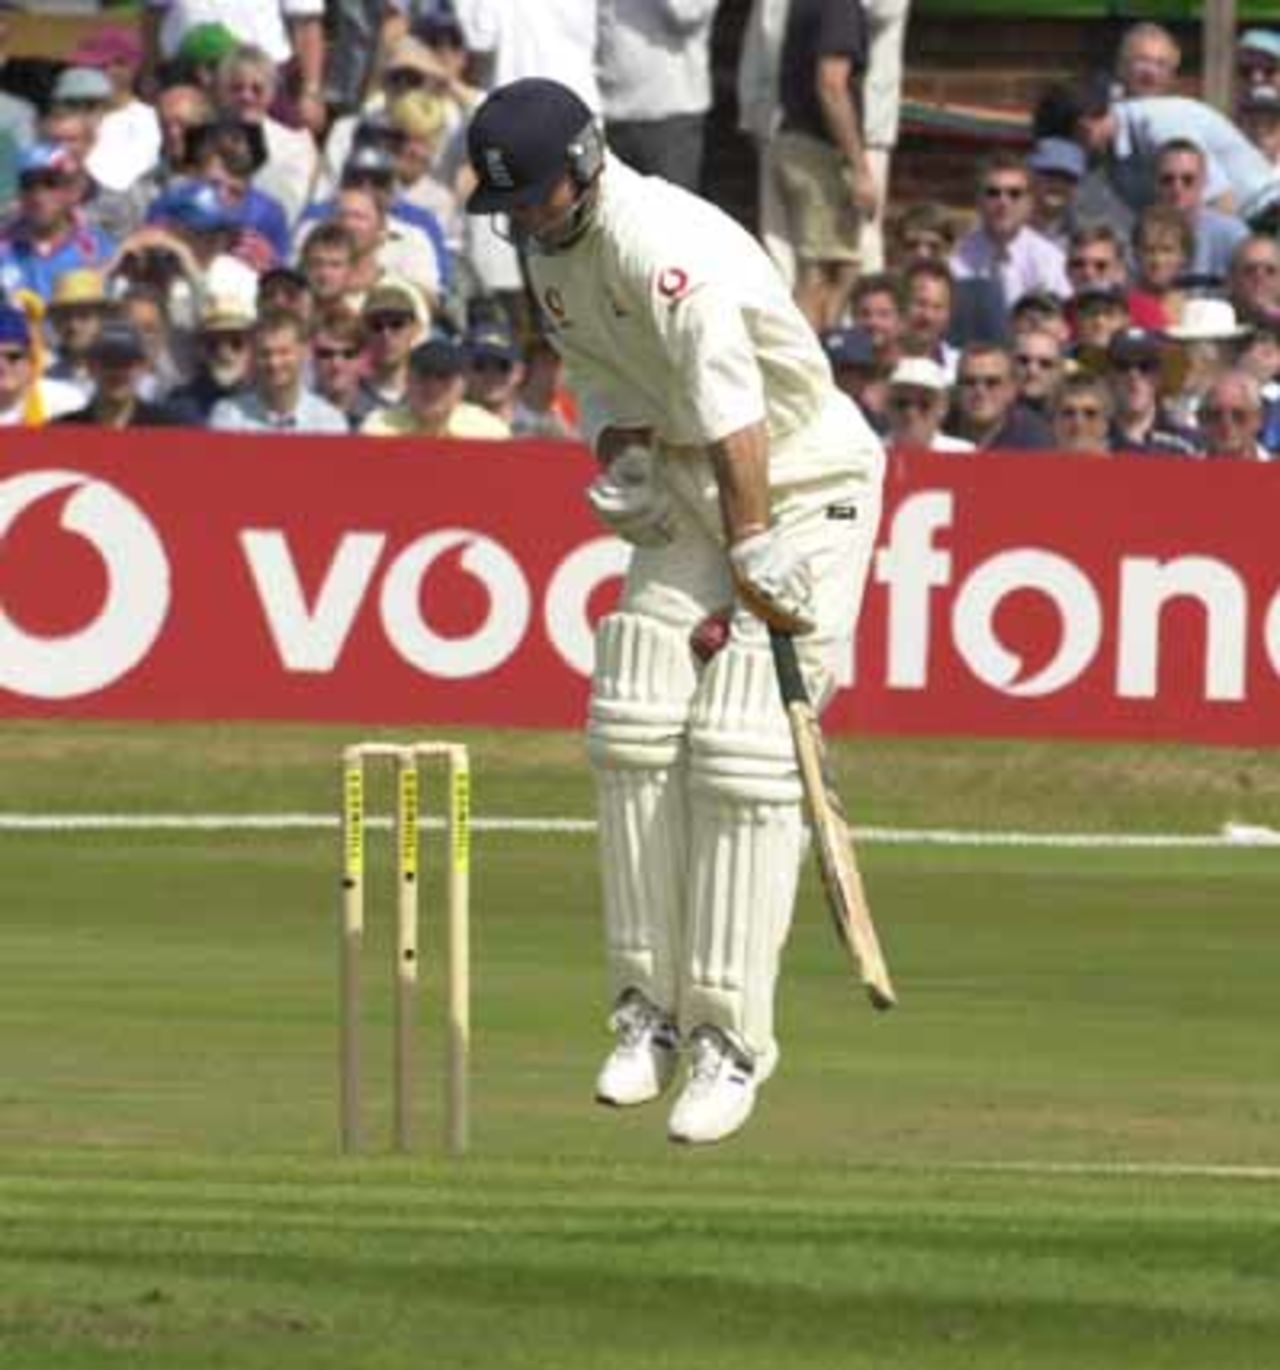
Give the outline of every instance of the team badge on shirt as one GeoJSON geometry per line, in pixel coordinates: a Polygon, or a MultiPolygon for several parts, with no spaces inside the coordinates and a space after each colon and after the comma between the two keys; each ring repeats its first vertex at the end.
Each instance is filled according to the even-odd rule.
{"type": "Polygon", "coordinates": [[[678,267],[669,267],[662,270],[657,279],[657,288],[660,295],[673,302],[679,299],[687,290],[689,283],[689,277],[686,271],[678,267]]]}

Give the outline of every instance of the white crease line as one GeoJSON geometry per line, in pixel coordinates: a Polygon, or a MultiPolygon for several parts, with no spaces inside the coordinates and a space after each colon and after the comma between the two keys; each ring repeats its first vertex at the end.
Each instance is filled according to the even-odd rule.
{"type": "Polygon", "coordinates": [[[1182,1162],[1065,1162],[1010,1161],[1006,1162],[960,1162],[944,1163],[940,1169],[966,1172],[1039,1175],[1047,1176],[1185,1178],[1280,1181],[1280,1165],[1254,1164],[1225,1164],[1182,1162]]]}
{"type": "MultiPolygon", "coordinates": [[[[921,845],[963,847],[1101,849],[1238,849],[1244,847],[1280,848],[1280,830],[1229,822],[1218,834],[1129,833],[1070,833],[900,828],[877,826],[855,827],[855,839],[867,845],[921,845]]],[[[163,831],[250,832],[325,831],[339,827],[336,815],[298,813],[204,814],[0,813],[0,832],[134,832],[163,831]]],[[[471,821],[474,831],[538,834],[594,834],[596,821],[583,818],[528,818],[508,816],[474,816],[471,821]]],[[[366,820],[368,827],[385,829],[391,825],[388,816],[370,816],[366,820]]],[[[444,819],[429,816],[421,821],[423,829],[435,831],[443,827],[444,819]]]]}

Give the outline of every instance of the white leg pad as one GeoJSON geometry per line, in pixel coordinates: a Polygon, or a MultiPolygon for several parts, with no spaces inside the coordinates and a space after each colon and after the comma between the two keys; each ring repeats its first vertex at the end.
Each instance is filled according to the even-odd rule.
{"type": "Polygon", "coordinates": [[[806,838],[801,809],[801,790],[788,725],[780,702],[769,648],[731,643],[708,666],[695,702],[690,727],[690,890],[688,960],[690,982],[685,989],[682,1028],[708,1023],[729,1032],[756,1057],[775,1052],[773,1001],[781,951],[789,930],[806,838]]]}
{"type": "Polygon", "coordinates": [[[640,989],[659,1009],[676,1014],[679,989],[678,959],[683,944],[688,841],[685,790],[685,724],[697,677],[686,634],[634,614],[618,613],[604,618],[597,631],[596,656],[587,737],[597,788],[604,917],[608,960],[614,996],[629,988],[640,989]]]}

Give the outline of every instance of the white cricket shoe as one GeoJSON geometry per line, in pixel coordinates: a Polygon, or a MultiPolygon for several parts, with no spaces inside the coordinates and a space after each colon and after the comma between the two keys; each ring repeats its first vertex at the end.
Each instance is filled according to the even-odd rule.
{"type": "Polygon", "coordinates": [[[719,1028],[703,1024],[690,1035],[692,1059],[688,1081],[678,1098],[669,1119],[668,1134],[672,1141],[691,1144],[715,1143],[731,1135],[741,1128],[752,1112],[757,1089],[773,1072],[778,1054],[775,1047],[755,1060],[719,1028]]]}
{"type": "Polygon", "coordinates": [[[635,988],[623,992],[609,1021],[610,1028],[616,1035],[618,1042],[602,1067],[596,1081],[595,1094],[598,1102],[618,1107],[634,1106],[656,1099],[668,1088],[677,1068],[680,1044],[678,1031],[672,1019],[635,988]]]}

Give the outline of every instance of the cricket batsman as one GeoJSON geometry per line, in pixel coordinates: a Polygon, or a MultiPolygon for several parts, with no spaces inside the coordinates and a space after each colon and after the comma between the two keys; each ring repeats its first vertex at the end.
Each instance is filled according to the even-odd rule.
{"type": "Polygon", "coordinates": [[[619,607],[599,625],[586,739],[597,784],[604,914],[615,1042],[596,1079],[596,1098],[617,1108],[645,1104],[683,1078],[668,1121],[668,1137],[680,1143],[715,1143],[740,1129],[779,1059],[774,1020],[775,985],[806,843],[798,772],[768,646],[768,625],[794,635],[813,698],[825,704],[855,627],[879,515],[884,456],[878,440],[854,403],[835,386],[824,353],[770,260],[749,234],[714,206],[658,178],[640,176],[608,153],[587,105],[553,79],[521,79],[492,91],[467,130],[469,157],[478,182],[467,212],[504,215],[583,412],[584,430],[601,466],[586,495],[602,521],[635,547],[619,607]]]}

